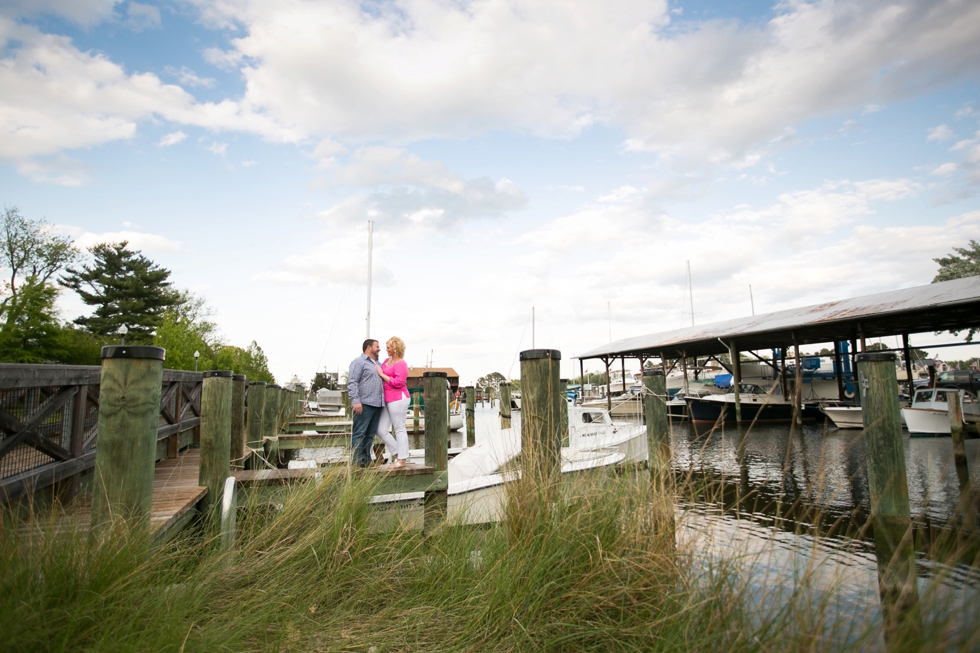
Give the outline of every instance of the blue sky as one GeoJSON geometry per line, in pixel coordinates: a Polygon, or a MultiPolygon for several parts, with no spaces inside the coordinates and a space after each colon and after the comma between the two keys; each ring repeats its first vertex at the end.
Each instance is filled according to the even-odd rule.
{"type": "MultiPolygon", "coordinates": [[[[410,363],[455,366],[467,382],[493,370],[516,375],[515,352],[531,345],[527,318],[536,307],[536,345],[561,348],[566,358],[607,341],[611,324],[614,339],[688,324],[686,261],[692,264],[695,318],[701,324],[748,314],[751,283],[758,313],[925,283],[936,273],[932,259],[980,237],[980,4],[967,2],[563,2],[400,0],[391,2],[12,0],[0,10],[0,198],[32,218],[45,218],[84,245],[125,238],[173,272],[174,282],[205,297],[229,343],[260,342],[280,380],[346,366],[364,335],[367,219],[376,221],[372,335],[406,339],[410,363]]],[[[65,319],[85,310],[67,291],[60,298],[65,319]]],[[[973,347],[945,355],[977,355],[973,347]]],[[[930,333],[912,342],[937,342],[930,333]]]]}

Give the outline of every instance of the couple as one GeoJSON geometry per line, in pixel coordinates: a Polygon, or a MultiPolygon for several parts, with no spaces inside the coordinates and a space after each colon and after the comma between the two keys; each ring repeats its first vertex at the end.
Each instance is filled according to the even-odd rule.
{"type": "Polygon", "coordinates": [[[352,462],[361,468],[367,466],[371,462],[370,454],[375,432],[380,437],[397,462],[391,462],[388,468],[400,468],[406,465],[409,452],[406,419],[410,396],[406,387],[408,367],[403,359],[405,346],[401,338],[393,337],[386,342],[388,358],[380,366],[377,361],[380,348],[378,341],[371,339],[365,340],[362,346],[363,354],[350,363],[347,385],[353,413],[352,442],[352,462]],[[395,439],[389,433],[389,429],[394,426],[395,439]]]}

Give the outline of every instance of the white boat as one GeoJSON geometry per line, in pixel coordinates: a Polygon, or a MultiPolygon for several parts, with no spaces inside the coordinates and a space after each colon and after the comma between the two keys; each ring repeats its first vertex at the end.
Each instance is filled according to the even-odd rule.
{"type": "Polygon", "coordinates": [[[512,411],[517,411],[521,410],[522,399],[520,391],[511,391],[510,398],[512,411]]]}
{"type": "Polygon", "coordinates": [[[838,429],[861,429],[864,427],[863,420],[863,412],[861,406],[821,406],[820,410],[838,429]]]}
{"type": "Polygon", "coordinates": [[[316,401],[309,403],[309,412],[312,414],[337,417],[345,415],[345,409],[343,401],[343,395],[341,390],[331,390],[324,388],[320,388],[316,394],[316,401]]]}
{"type": "MultiPolygon", "coordinates": [[[[458,431],[463,427],[465,422],[462,414],[458,412],[451,412],[449,416],[449,431],[458,431]]],[[[410,409],[407,415],[406,426],[410,435],[414,432],[414,414],[410,409]]],[[[419,414],[419,433],[423,433],[425,421],[424,411],[419,414]]]]}
{"type": "MultiPolygon", "coordinates": [[[[504,483],[519,478],[520,472],[516,467],[507,465],[521,453],[521,437],[519,429],[505,429],[500,432],[489,434],[473,446],[467,448],[448,461],[449,484],[447,492],[450,519],[461,517],[469,523],[479,523],[498,519],[503,506],[504,483]]],[[[637,462],[647,459],[646,430],[644,425],[614,422],[606,410],[569,406],[569,445],[561,450],[562,474],[574,473],[629,462],[637,462]]],[[[383,511],[391,510],[395,504],[413,509],[419,508],[423,492],[376,496],[371,503],[388,505],[383,511]]],[[[410,462],[421,463],[421,459],[410,458],[410,462]]],[[[415,452],[424,460],[424,451],[415,452]]]]}
{"type": "Polygon", "coordinates": [[[902,415],[909,431],[912,436],[926,436],[951,435],[947,397],[949,393],[955,392],[959,394],[963,421],[969,423],[977,422],[980,417],[980,406],[974,396],[962,390],[946,388],[925,388],[916,391],[911,406],[902,409],[902,415]]]}

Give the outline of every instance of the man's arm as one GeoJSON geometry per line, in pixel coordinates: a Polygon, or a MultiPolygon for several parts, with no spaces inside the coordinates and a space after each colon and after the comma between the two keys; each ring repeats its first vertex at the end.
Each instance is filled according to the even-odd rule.
{"type": "Polygon", "coordinates": [[[355,359],[350,365],[348,375],[348,380],[347,387],[351,404],[359,404],[361,403],[359,391],[360,371],[359,359],[355,359]]]}

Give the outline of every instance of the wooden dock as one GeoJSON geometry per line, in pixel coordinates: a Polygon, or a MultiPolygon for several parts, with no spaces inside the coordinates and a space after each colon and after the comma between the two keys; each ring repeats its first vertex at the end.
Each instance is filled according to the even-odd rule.
{"type": "MultiPolygon", "coordinates": [[[[154,474],[153,495],[150,519],[150,526],[157,540],[164,541],[168,540],[196,516],[198,503],[207,493],[207,488],[198,485],[200,449],[190,448],[176,458],[166,459],[157,463],[154,474]]],[[[88,528],[91,517],[92,494],[84,494],[79,496],[69,509],[69,514],[78,520],[79,527],[88,528]]]]}

